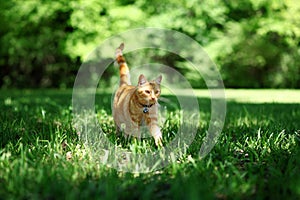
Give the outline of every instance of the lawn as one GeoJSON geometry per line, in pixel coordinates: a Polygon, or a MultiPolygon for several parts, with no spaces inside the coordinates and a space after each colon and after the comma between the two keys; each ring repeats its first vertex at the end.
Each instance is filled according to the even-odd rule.
{"type": "MultiPolygon", "coordinates": [[[[72,90],[0,90],[0,199],[201,199],[300,199],[300,193],[300,94],[299,90],[226,90],[227,106],[226,119],[223,130],[216,144],[210,153],[205,158],[199,158],[199,150],[207,130],[211,114],[211,103],[209,93],[204,90],[196,90],[201,116],[197,133],[191,145],[176,158],[163,168],[147,173],[132,173],[119,171],[103,163],[99,162],[92,157],[89,148],[85,146],[79,138],[77,130],[72,125],[72,90]]],[[[157,150],[151,138],[140,141],[132,140],[126,141],[113,135],[114,129],[110,108],[111,94],[99,93],[96,97],[96,115],[101,124],[102,128],[113,145],[136,151],[149,152],[157,150]]],[[[180,113],[176,103],[176,97],[166,94],[163,98],[162,107],[166,108],[167,121],[162,126],[165,143],[170,142],[176,135],[180,113]]]]}

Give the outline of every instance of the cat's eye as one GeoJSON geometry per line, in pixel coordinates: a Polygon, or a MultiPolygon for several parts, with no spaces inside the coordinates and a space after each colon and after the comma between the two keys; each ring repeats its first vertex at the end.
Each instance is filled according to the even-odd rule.
{"type": "Polygon", "coordinates": [[[155,94],[159,94],[159,92],[161,91],[157,90],[156,89],[155,94]]]}
{"type": "Polygon", "coordinates": [[[144,91],[148,94],[150,94],[150,90],[146,90],[144,91]]]}

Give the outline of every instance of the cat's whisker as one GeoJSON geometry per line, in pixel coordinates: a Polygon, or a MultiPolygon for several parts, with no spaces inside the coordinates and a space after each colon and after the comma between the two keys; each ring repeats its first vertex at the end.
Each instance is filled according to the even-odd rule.
{"type": "MultiPolygon", "coordinates": [[[[168,99],[163,97],[160,97],[159,101],[166,103],[170,103],[172,101],[168,99]]],[[[158,103],[158,100],[157,101],[158,103]]]]}

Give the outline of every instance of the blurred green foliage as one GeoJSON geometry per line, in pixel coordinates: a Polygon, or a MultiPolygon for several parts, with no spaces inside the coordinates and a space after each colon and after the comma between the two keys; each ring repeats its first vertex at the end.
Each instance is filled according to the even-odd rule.
{"type": "MultiPolygon", "coordinates": [[[[117,33],[139,27],[160,27],[176,30],[186,34],[200,43],[207,51],[220,70],[226,87],[242,87],[251,88],[270,87],[277,88],[281,87],[300,88],[300,2],[296,0],[243,0],[239,1],[217,0],[206,0],[202,1],[192,0],[172,0],[166,1],[154,0],[150,1],[142,0],[117,0],[113,1],[85,0],[72,1],[64,0],[30,0],[26,1],[11,0],[7,1],[0,1],[0,40],[1,44],[0,53],[0,87],[72,87],[78,69],[81,63],[89,53],[103,41],[117,33]]],[[[190,80],[194,87],[205,87],[203,80],[199,76],[195,76],[194,69],[179,59],[175,60],[173,55],[163,55],[160,59],[166,64],[179,70],[190,80]]]]}

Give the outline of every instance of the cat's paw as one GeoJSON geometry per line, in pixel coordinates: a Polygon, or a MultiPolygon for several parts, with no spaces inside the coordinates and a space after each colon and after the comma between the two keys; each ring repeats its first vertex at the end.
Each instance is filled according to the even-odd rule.
{"type": "Polygon", "coordinates": [[[157,136],[154,138],[156,146],[159,147],[163,147],[162,140],[162,138],[160,134],[159,136],[157,136]]]}

